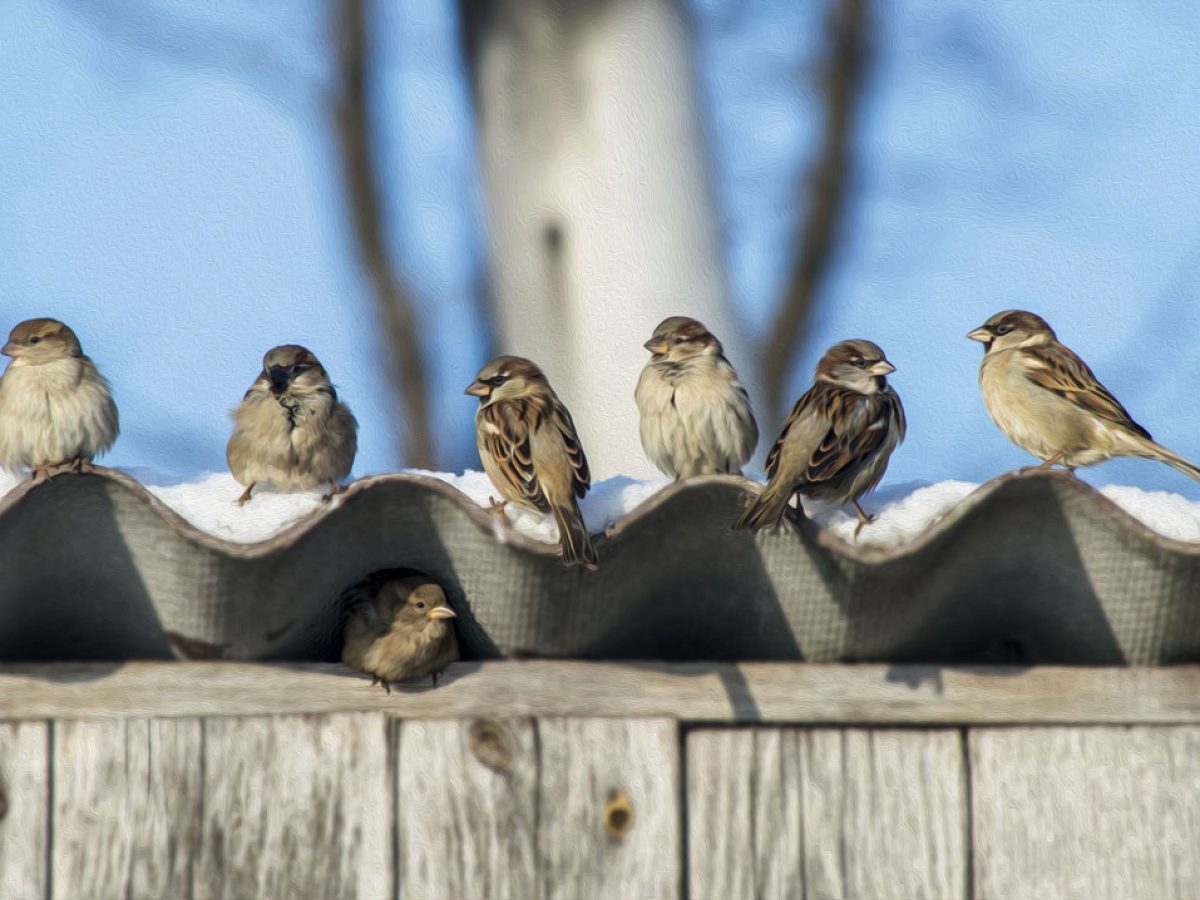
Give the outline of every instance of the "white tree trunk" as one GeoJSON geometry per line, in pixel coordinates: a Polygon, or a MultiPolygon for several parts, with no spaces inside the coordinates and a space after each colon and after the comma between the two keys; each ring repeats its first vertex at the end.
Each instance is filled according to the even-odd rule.
{"type": "Polygon", "coordinates": [[[687,16],[674,0],[494,0],[471,24],[481,155],[488,194],[496,323],[500,351],[531,357],[541,365],[574,417],[595,477],[655,475],[641,448],[633,390],[648,355],[642,346],[659,320],[678,313],[700,319],[721,339],[738,373],[752,381],[757,374],[727,300],[718,230],[690,58],[687,16]]]}

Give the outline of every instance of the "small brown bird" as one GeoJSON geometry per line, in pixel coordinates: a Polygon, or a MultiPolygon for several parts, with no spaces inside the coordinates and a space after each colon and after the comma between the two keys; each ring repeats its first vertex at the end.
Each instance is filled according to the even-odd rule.
{"type": "Polygon", "coordinates": [[[1027,468],[1047,469],[1058,463],[1069,469],[1096,464],[1116,456],[1156,459],[1199,481],[1200,468],[1154,441],[1149,434],[1099,381],[1083,360],[1058,340],[1054,330],[1039,316],[1028,311],[1010,310],[996,314],[966,336],[985,345],[978,377],[986,407],[993,421],[1013,443],[1043,460],[1041,465],[1027,468]]]}
{"type": "Polygon", "coordinates": [[[476,414],[477,444],[483,468],[506,501],[495,506],[500,510],[508,502],[553,515],[559,529],[563,563],[596,568],[598,559],[576,500],[585,496],[590,486],[588,464],[569,412],[554,392],[540,368],[528,359],[512,356],[499,356],[486,365],[464,392],[479,398],[479,408],[476,414]]]}
{"type": "Polygon", "coordinates": [[[874,519],[861,506],[858,499],[875,487],[883,477],[892,453],[905,437],[906,421],[900,398],[888,384],[886,376],[895,370],[878,346],[867,340],[849,340],[830,347],[817,365],[814,385],[797,401],[767,459],[768,484],[734,526],[755,530],[778,525],[793,494],[844,504],[853,502],[859,519],[855,534],[874,519]]]}
{"type": "Polygon", "coordinates": [[[250,500],[254,487],[262,481],[282,490],[308,490],[328,482],[331,491],[322,498],[327,501],[342,489],[338,484],[349,475],[357,450],[357,422],[346,405],[340,401],[325,369],[310,351],[299,345],[281,345],[269,350],[264,358],[262,370],[232,414],[235,426],[227,447],[227,460],[234,478],[247,487],[237,501],[240,506],[250,500]]]}
{"type": "Polygon", "coordinates": [[[1,352],[13,359],[0,380],[0,465],[12,472],[31,468],[34,479],[46,479],[66,470],[82,471],[113,444],[119,432],[118,412],[108,383],[88,356],[84,355],[74,331],[62,322],[47,317],[23,321],[12,330],[1,352]]]}
{"type": "Polygon", "coordinates": [[[457,615],[448,604],[443,589],[423,576],[407,576],[376,582],[369,581],[361,588],[350,592],[346,598],[350,612],[344,629],[342,659],[346,665],[374,676],[372,684],[381,683],[390,694],[390,682],[431,676],[435,684],[439,673],[461,656],[452,621],[457,615]]]}
{"type": "Polygon", "coordinates": [[[640,412],[640,437],[647,456],[663,473],[677,479],[698,475],[724,473],[739,474],[758,442],[758,431],[748,394],[725,355],[720,341],[697,320],[677,315],[661,322],[644,346],[652,354],[639,379],[634,396],[640,412]]]}

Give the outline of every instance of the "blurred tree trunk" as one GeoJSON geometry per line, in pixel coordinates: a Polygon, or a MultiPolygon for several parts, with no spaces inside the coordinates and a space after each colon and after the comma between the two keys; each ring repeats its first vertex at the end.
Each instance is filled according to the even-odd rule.
{"type": "Polygon", "coordinates": [[[400,457],[407,467],[434,469],[426,377],[418,324],[404,284],[392,265],[388,250],[388,233],[381,203],[381,188],[373,140],[369,34],[366,17],[368,0],[335,0],[339,81],[332,96],[344,178],[357,249],[379,311],[379,317],[388,346],[393,388],[402,406],[405,437],[400,446],[400,457]]]}
{"type": "Polygon", "coordinates": [[[810,177],[804,186],[808,196],[807,217],[802,226],[790,281],[767,338],[762,358],[762,366],[767,406],[763,411],[768,417],[783,413],[791,402],[783,393],[804,332],[828,272],[836,256],[837,242],[850,193],[853,164],[854,132],[867,69],[871,23],[869,0],[833,0],[829,14],[827,63],[822,86],[825,99],[825,116],[822,125],[822,147],[810,177]]]}
{"type": "Polygon", "coordinates": [[[461,0],[466,53],[472,71],[482,163],[489,208],[495,328],[501,350],[538,360],[576,420],[595,477],[655,474],[640,446],[634,386],[648,355],[642,346],[657,323],[668,315],[687,314],[704,321],[722,341],[738,372],[753,379],[757,369],[727,301],[720,242],[691,63],[688,19],[678,0],[461,0]]]}

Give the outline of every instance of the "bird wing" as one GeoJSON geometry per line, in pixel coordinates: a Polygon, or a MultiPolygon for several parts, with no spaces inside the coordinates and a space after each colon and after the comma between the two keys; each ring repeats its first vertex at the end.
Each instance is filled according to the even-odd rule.
{"type": "Polygon", "coordinates": [[[499,474],[517,495],[543,512],[550,512],[550,505],[536,474],[530,437],[541,415],[526,400],[511,400],[489,404],[481,409],[481,440],[486,451],[495,463],[499,474]]]}
{"type": "Polygon", "coordinates": [[[1147,439],[1151,439],[1149,432],[1134,420],[1123,406],[1099,381],[1084,361],[1067,347],[1056,341],[1048,345],[1024,348],[1023,355],[1025,374],[1032,382],[1095,415],[1126,428],[1147,439]]]}
{"type": "Polygon", "coordinates": [[[817,483],[833,479],[847,470],[853,470],[875,454],[898,428],[898,440],[903,438],[907,423],[898,396],[890,387],[876,395],[866,395],[820,381],[798,400],[767,460],[768,478],[774,478],[785,439],[792,432],[804,426],[808,430],[812,445],[801,478],[804,482],[817,483]]]}
{"type": "Polygon", "coordinates": [[[562,443],[571,469],[572,477],[571,485],[574,495],[579,498],[584,498],[590,487],[590,473],[588,463],[569,412],[556,396],[552,396],[548,406],[547,423],[556,429],[561,436],[562,443]]]}

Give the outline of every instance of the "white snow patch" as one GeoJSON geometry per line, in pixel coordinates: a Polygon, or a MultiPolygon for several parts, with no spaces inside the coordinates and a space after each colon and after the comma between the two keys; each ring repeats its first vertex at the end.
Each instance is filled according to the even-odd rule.
{"type": "MultiPolygon", "coordinates": [[[[138,469],[136,473],[152,494],[200,530],[232,542],[251,543],[270,538],[315,511],[332,509],[342,501],[337,497],[328,505],[320,503],[323,490],[283,493],[265,489],[257,490],[251,502],[240,507],[235,503],[243,488],[229,473],[209,473],[187,483],[138,469]]],[[[933,484],[911,483],[886,486],[863,501],[864,509],[878,517],[855,538],[856,517],[852,509],[805,499],[805,511],[817,523],[845,541],[863,546],[890,547],[915,539],[964,500],[979,485],[953,480],[933,484]]],[[[1157,533],[1176,540],[1200,543],[1200,503],[1172,493],[1121,486],[1103,486],[1100,492],[1157,533]]],[[[667,479],[641,480],[620,476],[596,483],[580,505],[589,528],[594,533],[602,532],[671,482],[667,479]]],[[[471,470],[461,474],[406,470],[410,474],[429,476],[451,484],[484,509],[498,493],[485,473],[471,470]]],[[[551,517],[508,504],[503,515],[515,530],[535,540],[556,544],[559,535],[551,517]]],[[[0,469],[0,498],[23,479],[0,469]]],[[[502,540],[505,532],[497,527],[496,536],[502,540]]]]}

